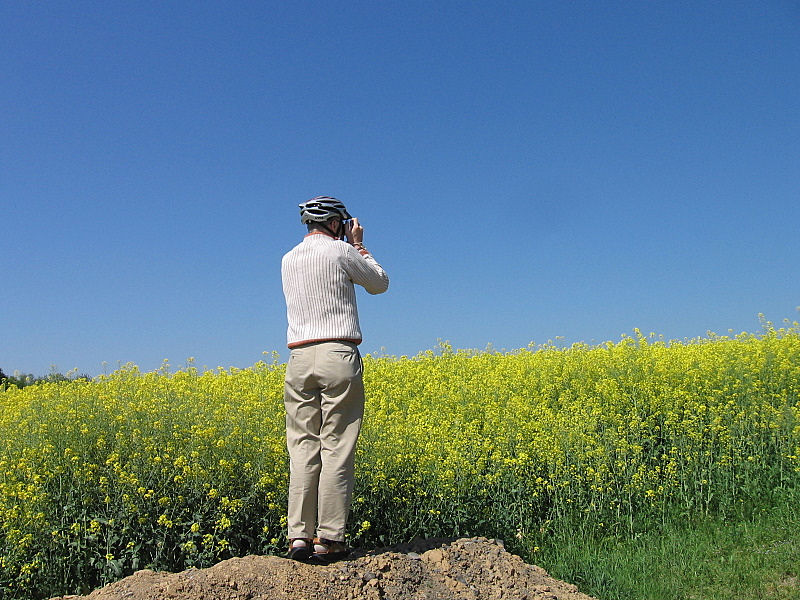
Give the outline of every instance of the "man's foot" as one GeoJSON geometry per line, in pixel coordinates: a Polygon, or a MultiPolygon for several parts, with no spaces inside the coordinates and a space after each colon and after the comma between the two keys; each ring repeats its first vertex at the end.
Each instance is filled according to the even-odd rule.
{"type": "Polygon", "coordinates": [[[322,538],[315,538],[313,541],[313,560],[318,563],[323,564],[328,564],[347,557],[350,551],[343,542],[330,540],[322,538]]]}
{"type": "Polygon", "coordinates": [[[312,553],[313,545],[312,539],[308,538],[294,538],[289,540],[289,548],[287,554],[287,556],[291,559],[299,561],[304,561],[309,559],[312,553]]]}

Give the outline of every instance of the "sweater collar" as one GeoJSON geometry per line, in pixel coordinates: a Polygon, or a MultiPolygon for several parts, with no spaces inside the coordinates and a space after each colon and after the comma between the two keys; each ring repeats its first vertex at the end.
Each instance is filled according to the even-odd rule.
{"type": "Polygon", "coordinates": [[[338,239],[328,233],[323,231],[317,230],[305,234],[304,239],[316,235],[322,235],[334,240],[338,239]]]}

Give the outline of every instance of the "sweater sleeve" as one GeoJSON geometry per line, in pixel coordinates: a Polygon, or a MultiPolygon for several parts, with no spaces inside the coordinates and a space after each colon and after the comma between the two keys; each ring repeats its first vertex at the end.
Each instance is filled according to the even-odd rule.
{"type": "Polygon", "coordinates": [[[385,292],[388,288],[389,280],[387,275],[379,263],[369,254],[362,255],[356,249],[349,245],[346,245],[346,270],[348,275],[353,283],[360,285],[370,294],[379,294],[385,292]]]}

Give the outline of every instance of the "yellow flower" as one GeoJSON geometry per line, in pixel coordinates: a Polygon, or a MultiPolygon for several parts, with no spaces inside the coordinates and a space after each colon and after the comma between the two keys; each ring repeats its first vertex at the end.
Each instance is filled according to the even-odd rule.
{"type": "Polygon", "coordinates": [[[172,528],[174,524],[173,521],[168,518],[166,514],[161,514],[157,520],[157,524],[166,528],[172,528]]]}

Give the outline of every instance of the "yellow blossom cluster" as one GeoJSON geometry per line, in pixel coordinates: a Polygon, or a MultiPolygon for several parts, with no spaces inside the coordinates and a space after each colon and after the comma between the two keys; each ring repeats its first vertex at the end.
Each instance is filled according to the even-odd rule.
{"type": "Polygon", "coordinates": [[[16,598],[44,596],[108,582],[143,567],[173,568],[207,564],[241,552],[269,550],[271,538],[280,538],[287,480],[282,396],[283,366],[260,363],[248,369],[220,369],[201,373],[192,367],[170,374],[167,364],[157,372],[143,373],[132,364],[91,381],[50,383],[0,392],[0,555],[5,557],[0,569],[0,597],[16,598]]]}

